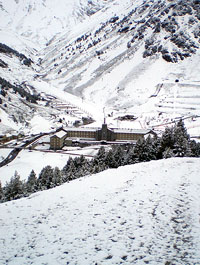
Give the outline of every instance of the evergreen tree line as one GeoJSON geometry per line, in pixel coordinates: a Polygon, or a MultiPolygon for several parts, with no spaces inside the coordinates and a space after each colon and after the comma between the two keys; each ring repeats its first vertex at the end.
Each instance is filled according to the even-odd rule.
{"type": "Polygon", "coordinates": [[[30,64],[34,62],[29,58],[27,58],[24,54],[20,53],[17,51],[4,44],[0,43],[0,53],[11,54],[15,55],[16,56],[21,60],[24,65],[28,66],[32,65],[30,64]]]}
{"type": "Polygon", "coordinates": [[[12,88],[14,90],[15,94],[18,93],[22,98],[26,98],[26,100],[32,103],[37,103],[37,100],[41,99],[39,94],[31,94],[27,91],[21,86],[20,85],[16,86],[17,85],[12,85],[11,83],[4,79],[0,77],[0,83],[1,87],[0,94],[5,97],[7,94],[7,90],[12,88]]]}
{"type": "Polygon", "coordinates": [[[186,129],[182,120],[180,120],[176,125],[170,128],[166,128],[161,137],[154,136],[153,138],[149,136],[147,139],[137,141],[136,145],[113,145],[109,151],[106,151],[104,147],[100,148],[96,156],[92,160],[87,159],[83,156],[72,158],[70,157],[61,171],[58,167],[53,168],[49,165],[43,168],[37,177],[33,169],[25,182],[21,181],[18,173],[16,172],[9,182],[2,188],[0,184],[0,202],[8,201],[28,196],[35,192],[49,189],[78,178],[88,175],[100,172],[109,168],[116,168],[120,166],[128,165],[141,162],[173,157],[200,157],[200,143],[196,143],[195,140],[191,141],[186,129]]]}

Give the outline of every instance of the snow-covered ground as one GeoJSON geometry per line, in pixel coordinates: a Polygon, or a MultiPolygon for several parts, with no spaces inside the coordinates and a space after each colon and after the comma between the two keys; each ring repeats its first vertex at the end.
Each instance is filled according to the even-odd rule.
{"type": "Polygon", "coordinates": [[[66,163],[69,157],[68,155],[59,154],[53,153],[48,153],[36,151],[32,151],[24,150],[19,153],[19,155],[12,162],[5,166],[1,168],[0,169],[0,179],[3,186],[4,186],[6,182],[9,182],[12,176],[14,176],[15,170],[19,173],[21,181],[22,180],[27,180],[28,177],[32,169],[37,173],[35,174],[39,174],[43,167],[50,165],[53,167],[58,166],[56,167],[62,168],[66,163]]]}
{"type": "Polygon", "coordinates": [[[50,265],[61,264],[79,264],[83,265],[94,264],[149,264],[154,265],[159,264],[199,264],[200,256],[200,243],[199,239],[200,233],[200,181],[199,176],[200,166],[199,159],[189,158],[175,158],[144,163],[108,170],[92,176],[79,179],[50,190],[36,193],[29,197],[5,203],[0,205],[0,264],[46,264],[50,265]]]}
{"type": "MultiPolygon", "coordinates": [[[[0,13],[3,18],[1,25],[1,29],[6,29],[6,31],[10,30],[10,33],[17,33],[22,36],[29,41],[39,44],[39,46],[44,45],[58,34],[63,31],[68,32],[73,28],[79,23],[80,23],[89,16],[105,7],[108,3],[102,0],[93,0],[92,2],[85,0],[68,0],[60,2],[56,0],[50,1],[42,0],[44,1],[33,0],[27,1],[17,0],[9,0],[11,1],[1,0],[1,6],[0,13]]],[[[19,39],[15,36],[16,40],[19,39]]],[[[0,36],[0,41],[2,38],[0,36]]]]}
{"type": "MultiPolygon", "coordinates": [[[[96,155],[98,151],[101,146],[96,146],[81,148],[68,148],[66,147],[64,153],[58,152],[45,152],[37,150],[30,151],[28,150],[22,150],[16,158],[12,162],[7,165],[0,168],[0,180],[3,187],[14,175],[16,170],[20,176],[20,180],[27,180],[28,177],[32,169],[34,170],[37,176],[44,167],[48,165],[52,167],[57,167],[61,169],[65,166],[70,156],[74,158],[75,156],[85,155],[89,160],[91,155],[91,157],[96,155]]],[[[3,160],[2,157],[5,159],[11,150],[12,149],[0,149],[0,162],[3,160]]],[[[44,149],[41,145],[37,147],[41,150],[44,149]]],[[[46,149],[47,151],[50,145],[46,149]]]]}
{"type": "Polygon", "coordinates": [[[0,149],[0,162],[4,160],[9,154],[11,151],[10,149],[0,149]]]}

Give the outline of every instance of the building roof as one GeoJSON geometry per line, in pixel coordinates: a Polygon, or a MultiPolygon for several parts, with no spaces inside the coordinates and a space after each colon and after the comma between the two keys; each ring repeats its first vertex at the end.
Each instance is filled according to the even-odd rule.
{"type": "Polygon", "coordinates": [[[91,138],[77,137],[68,137],[67,140],[78,141],[90,141],[88,142],[92,141],[96,141],[96,139],[95,138],[91,138]]]}
{"type": "MultiPolygon", "coordinates": [[[[113,131],[117,133],[138,133],[145,134],[150,132],[152,130],[148,129],[130,129],[116,128],[112,128],[108,127],[108,129],[113,131]]],[[[91,128],[89,127],[69,127],[65,128],[66,133],[68,131],[90,131],[95,132],[99,130],[101,130],[101,128],[97,127],[96,128],[92,127],[91,128]]]]}
{"type": "Polygon", "coordinates": [[[69,128],[65,128],[66,132],[71,131],[82,131],[91,132],[95,132],[101,128],[92,128],[86,127],[88,128],[84,127],[67,127],[69,128]]]}
{"type": "MultiPolygon", "coordinates": [[[[144,135],[149,133],[152,131],[149,129],[130,129],[116,128],[112,128],[108,127],[108,130],[110,130],[114,132],[115,133],[125,133],[142,134],[144,135]]],[[[84,132],[82,131],[89,132],[96,132],[102,129],[102,128],[95,127],[97,128],[91,127],[68,127],[66,128],[65,129],[66,133],[70,131],[74,131],[81,132],[79,131],[84,132]]]]}
{"type": "Polygon", "coordinates": [[[58,132],[53,135],[56,136],[59,138],[61,138],[65,136],[66,134],[66,132],[62,130],[58,132]]]}

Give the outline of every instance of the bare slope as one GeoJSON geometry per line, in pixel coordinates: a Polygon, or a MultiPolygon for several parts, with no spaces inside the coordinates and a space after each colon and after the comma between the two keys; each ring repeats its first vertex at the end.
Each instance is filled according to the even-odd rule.
{"type": "Polygon", "coordinates": [[[173,264],[198,264],[200,259],[199,248],[199,238],[200,232],[199,217],[200,185],[199,174],[200,166],[199,159],[177,158],[133,165],[105,171],[99,174],[74,181],[51,190],[37,193],[28,198],[1,204],[0,209],[1,214],[0,223],[0,264],[87,264],[173,264]]]}

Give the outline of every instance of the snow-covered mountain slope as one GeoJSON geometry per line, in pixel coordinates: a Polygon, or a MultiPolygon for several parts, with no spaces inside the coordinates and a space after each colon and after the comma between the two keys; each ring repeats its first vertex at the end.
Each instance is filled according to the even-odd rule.
{"type": "Polygon", "coordinates": [[[19,131],[27,133],[37,133],[51,130],[52,128],[69,125],[76,121],[82,121],[82,118],[86,118],[91,117],[89,110],[82,107],[82,103],[77,104],[82,101],[75,98],[67,93],[64,93],[60,90],[51,87],[48,83],[44,82],[37,83],[37,89],[30,82],[39,71],[40,67],[35,62],[34,51],[33,53],[25,52],[31,57],[28,57],[22,53],[4,44],[0,44],[0,74],[1,72],[0,81],[0,117],[1,121],[0,126],[0,134],[13,133],[19,132],[19,131]]]}
{"type": "Polygon", "coordinates": [[[147,264],[153,265],[162,264],[198,264],[200,259],[200,243],[199,239],[200,233],[199,215],[200,211],[200,181],[199,176],[200,166],[199,159],[181,158],[171,159],[142,163],[110,170],[85,178],[79,179],[50,190],[36,193],[29,197],[15,201],[0,204],[0,264],[73,264],[87,265],[92,264],[147,264]]]}
{"type": "Polygon", "coordinates": [[[36,0],[31,0],[27,1],[23,0],[0,0],[0,11],[1,15],[4,19],[1,22],[1,28],[18,34],[30,40],[35,43],[44,45],[58,34],[64,31],[66,32],[85,19],[103,8],[112,1],[94,0],[90,1],[86,0],[69,0],[63,1],[53,0],[49,1],[43,0],[40,1],[36,0]]]}
{"type": "MultiPolygon", "coordinates": [[[[192,84],[200,86],[198,75],[200,69],[199,60],[199,40],[200,42],[198,12],[199,4],[194,4],[194,1],[126,1],[126,5],[119,4],[112,8],[112,17],[108,12],[106,17],[97,15],[92,18],[95,23],[90,23],[84,33],[76,38],[68,41],[65,34],[54,43],[45,49],[42,64],[45,70],[45,80],[53,84],[62,88],[66,91],[90,100],[101,106],[113,109],[117,111],[127,109],[138,115],[137,110],[151,113],[153,109],[147,109],[152,101],[151,96],[155,94],[159,86],[162,92],[166,85],[173,90],[175,85],[175,80],[179,78],[181,86],[190,83],[192,95],[192,84]]],[[[177,113],[183,112],[183,115],[191,113],[189,105],[187,110],[182,107],[181,111],[177,110],[177,113]]],[[[159,94],[156,99],[158,105],[163,101],[159,94]]],[[[199,103],[196,107],[197,113],[199,110],[199,103]]]]}
{"type": "MultiPolygon", "coordinates": [[[[137,119],[125,126],[132,127],[147,127],[167,122],[178,117],[188,117],[199,115],[200,109],[199,95],[200,81],[199,76],[200,66],[199,62],[200,56],[200,31],[199,22],[200,4],[198,0],[182,0],[176,1],[158,0],[154,1],[132,0],[89,1],[83,0],[56,2],[58,1],[13,1],[12,7],[8,1],[2,0],[0,14],[5,19],[1,27],[0,41],[22,53],[33,61],[30,67],[21,67],[21,63],[0,52],[0,59],[9,66],[0,68],[0,73],[3,78],[12,83],[20,84],[25,82],[36,91],[48,91],[48,94],[60,97],[61,93],[66,92],[65,96],[60,98],[68,99],[79,108],[80,104],[85,113],[92,110],[91,116],[101,124],[104,110],[111,117],[107,119],[107,123],[117,125],[116,118],[129,114],[133,115],[137,119]]],[[[199,126],[199,121],[188,120],[187,127],[199,126]]]]}
{"type": "Polygon", "coordinates": [[[0,87],[1,94],[0,97],[0,115],[1,121],[0,128],[1,134],[15,130],[24,130],[32,132],[36,132],[32,126],[38,119],[37,127],[42,126],[39,130],[43,131],[52,127],[62,126],[56,121],[66,119],[63,124],[74,122],[90,115],[89,110],[82,107],[81,100],[67,94],[63,95],[62,91],[55,95],[56,90],[47,83],[42,83],[35,88],[29,84],[41,70],[39,63],[41,59],[38,52],[61,32],[71,32],[74,26],[97,12],[108,5],[111,1],[86,1],[82,0],[72,1],[68,0],[61,3],[57,1],[0,1],[0,8],[1,25],[0,32],[0,76],[12,86],[21,86],[31,94],[41,94],[42,102],[37,101],[37,105],[31,105],[17,93],[13,94],[13,91],[8,87],[2,87],[2,81],[0,87]],[[24,58],[30,60],[30,65],[24,64],[24,58]],[[61,105],[67,108],[57,107],[59,100],[61,105]],[[43,121],[41,126],[41,119],[43,121]]]}

